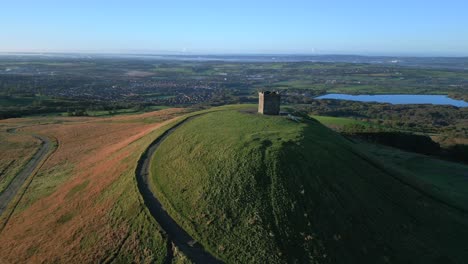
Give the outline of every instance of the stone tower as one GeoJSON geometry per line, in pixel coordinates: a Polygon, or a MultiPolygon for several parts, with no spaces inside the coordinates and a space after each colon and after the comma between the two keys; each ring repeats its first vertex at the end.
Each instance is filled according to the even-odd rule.
{"type": "Polygon", "coordinates": [[[265,115],[279,115],[280,111],[280,94],[277,92],[261,91],[263,92],[259,92],[259,99],[258,112],[265,115]]]}

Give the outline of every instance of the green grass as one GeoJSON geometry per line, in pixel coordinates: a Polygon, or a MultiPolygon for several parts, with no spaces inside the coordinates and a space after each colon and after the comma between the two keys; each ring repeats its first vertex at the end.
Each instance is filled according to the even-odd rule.
{"type": "MultiPolygon", "coordinates": [[[[138,160],[143,150],[154,140],[177,122],[177,120],[158,129],[146,136],[132,143],[138,145],[139,152],[133,152],[124,162],[128,165],[128,169],[122,172],[117,181],[113,182],[111,186],[101,193],[100,198],[95,202],[100,203],[105,203],[109,200],[115,201],[109,213],[111,220],[110,224],[115,228],[125,226],[128,230],[128,237],[124,242],[121,249],[116,255],[114,263],[129,263],[133,262],[142,263],[163,263],[168,253],[166,249],[167,238],[162,232],[160,227],[145,206],[137,187],[135,172],[138,160]]],[[[180,252],[176,252],[172,263],[192,263],[180,252]]],[[[83,242],[86,247],[90,247],[100,242],[97,238],[92,240],[83,242]]]]}
{"type": "Polygon", "coordinates": [[[375,157],[383,161],[388,164],[392,164],[400,169],[404,170],[411,173],[421,181],[431,185],[461,207],[465,207],[468,211],[468,166],[463,164],[446,161],[419,154],[408,152],[393,148],[380,145],[368,144],[364,143],[360,145],[375,157]]]}
{"type": "Polygon", "coordinates": [[[107,117],[120,115],[139,114],[147,112],[161,110],[171,108],[167,106],[149,106],[143,109],[130,108],[122,109],[118,109],[112,112],[105,110],[87,111],[87,112],[89,116],[98,117],[107,117]]]}
{"type": "Polygon", "coordinates": [[[88,185],[89,184],[89,180],[84,181],[84,182],[77,185],[70,190],[65,197],[67,199],[69,199],[75,195],[82,192],[88,185]]]}
{"type": "Polygon", "coordinates": [[[17,134],[13,135],[0,130],[0,133],[0,181],[0,194],[4,191],[21,171],[23,168],[31,159],[38,150],[40,146],[39,141],[28,135],[19,135],[17,134]]]}
{"type": "Polygon", "coordinates": [[[44,197],[51,195],[57,188],[59,186],[68,180],[72,174],[73,169],[74,165],[62,163],[53,168],[38,171],[30,185],[26,191],[24,196],[15,211],[15,214],[20,212],[24,210],[30,206],[35,202],[44,197]]]}
{"type": "Polygon", "coordinates": [[[34,98],[30,97],[0,97],[0,106],[5,107],[12,106],[16,106],[31,105],[34,100],[34,98]]]}
{"type": "Polygon", "coordinates": [[[282,263],[286,262],[311,263],[446,263],[450,261],[461,263],[468,258],[468,218],[458,210],[451,207],[449,201],[437,202],[431,194],[431,189],[425,190],[409,176],[386,168],[379,160],[371,158],[348,141],[313,120],[306,120],[301,123],[294,122],[283,117],[264,116],[231,110],[204,114],[182,125],[162,143],[153,158],[152,165],[153,188],[170,214],[209,251],[229,263],[282,263]]]}
{"type": "MultiPolygon", "coordinates": [[[[133,115],[140,114],[148,112],[162,110],[170,108],[170,106],[154,105],[155,106],[150,106],[146,107],[143,109],[129,108],[119,109],[113,111],[105,110],[91,110],[85,112],[91,117],[110,117],[122,115],[133,115]]],[[[53,112],[49,113],[45,113],[30,115],[25,115],[28,117],[47,117],[68,116],[68,112],[53,112]]]]}
{"type": "Polygon", "coordinates": [[[64,224],[71,220],[74,216],[74,213],[67,213],[63,215],[57,220],[57,224],[64,224]]]}
{"type": "Polygon", "coordinates": [[[62,102],[67,102],[67,100],[52,98],[45,96],[35,95],[37,96],[4,96],[0,95],[0,108],[7,107],[22,107],[34,105],[39,105],[47,103],[62,102]]]}
{"type": "Polygon", "coordinates": [[[341,127],[349,125],[360,125],[367,126],[370,124],[369,123],[362,121],[350,118],[335,117],[325,116],[311,115],[311,117],[315,119],[321,123],[327,126],[337,126],[341,127]]]}

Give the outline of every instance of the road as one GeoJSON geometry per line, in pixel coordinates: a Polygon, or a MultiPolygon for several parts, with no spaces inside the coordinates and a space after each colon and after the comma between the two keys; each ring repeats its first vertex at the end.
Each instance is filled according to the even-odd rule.
{"type": "MultiPolygon", "coordinates": [[[[4,212],[8,205],[18,192],[23,185],[26,180],[30,177],[36,168],[40,163],[47,155],[52,143],[48,138],[39,135],[33,134],[32,136],[40,140],[41,141],[41,145],[38,151],[37,151],[26,165],[16,176],[4,191],[0,195],[0,215],[4,212]]],[[[16,129],[10,129],[6,132],[12,133],[16,133],[16,129]]]]}
{"type": "MultiPolygon", "coordinates": [[[[208,252],[204,250],[202,246],[195,242],[195,241],[166,211],[154,193],[150,190],[149,183],[149,167],[151,160],[151,158],[160,144],[173,132],[181,125],[191,119],[195,118],[195,115],[182,121],[165,132],[148,147],[139,161],[136,172],[138,188],[143,198],[145,204],[153,217],[159,224],[168,237],[170,243],[175,244],[193,263],[224,263],[217,259],[208,252]]],[[[168,251],[169,258],[164,262],[171,263],[173,255],[171,247],[168,245],[168,251]]]]}

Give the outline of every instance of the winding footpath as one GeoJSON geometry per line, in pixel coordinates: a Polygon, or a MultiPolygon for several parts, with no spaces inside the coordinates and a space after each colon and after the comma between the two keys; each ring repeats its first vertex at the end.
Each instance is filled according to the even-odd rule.
{"type": "MultiPolygon", "coordinates": [[[[19,173],[15,177],[4,191],[0,195],[0,216],[5,211],[8,205],[13,199],[16,195],[25,182],[34,172],[41,162],[47,155],[52,144],[48,138],[35,134],[31,135],[41,141],[41,145],[39,149],[33,156],[19,173]]],[[[16,133],[16,129],[10,129],[6,131],[9,133],[16,133]]]]}
{"type": "Polygon", "coordinates": [[[181,125],[197,116],[191,116],[180,122],[165,132],[159,137],[146,149],[138,163],[136,171],[136,176],[138,188],[143,198],[145,204],[153,217],[159,224],[168,237],[168,257],[165,261],[165,263],[172,263],[173,254],[171,245],[172,243],[190,259],[193,263],[223,263],[208,252],[191,237],[166,211],[149,186],[150,179],[149,166],[153,155],[161,143],[173,132],[181,125]]]}

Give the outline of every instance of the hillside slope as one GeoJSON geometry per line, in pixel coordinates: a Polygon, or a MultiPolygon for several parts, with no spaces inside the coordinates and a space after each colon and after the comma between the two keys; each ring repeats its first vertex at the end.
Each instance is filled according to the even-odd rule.
{"type": "MultiPolygon", "coordinates": [[[[0,231],[0,263],[163,263],[171,255],[167,247],[167,239],[146,208],[136,187],[135,174],[136,166],[141,154],[153,140],[163,133],[164,129],[177,120],[171,120],[185,113],[184,109],[168,109],[150,113],[99,118],[93,117],[35,117],[18,119],[0,120],[0,126],[7,128],[23,127],[20,134],[1,134],[12,143],[6,146],[11,149],[15,146],[25,148],[33,144],[17,136],[21,135],[36,134],[47,136],[57,142],[57,148],[39,169],[16,206],[11,205],[5,213],[0,216],[0,228],[5,224],[4,229],[0,231]],[[12,209],[11,217],[7,217],[12,209]]],[[[8,151],[11,157],[22,156],[21,152],[8,151]]],[[[170,258],[175,260],[184,259],[183,255],[177,255],[170,258]]],[[[1,140],[1,150],[6,148],[1,140]]]]}
{"type": "Polygon", "coordinates": [[[313,120],[305,120],[298,123],[282,117],[263,116],[230,110],[205,114],[182,125],[163,141],[154,155],[152,165],[153,188],[173,218],[211,252],[227,262],[250,263],[308,262],[313,263],[461,263],[468,258],[468,218],[463,210],[453,207],[450,203],[434,199],[430,193],[405,181],[405,176],[386,171],[382,166],[354,148],[351,143],[313,120]]]}

